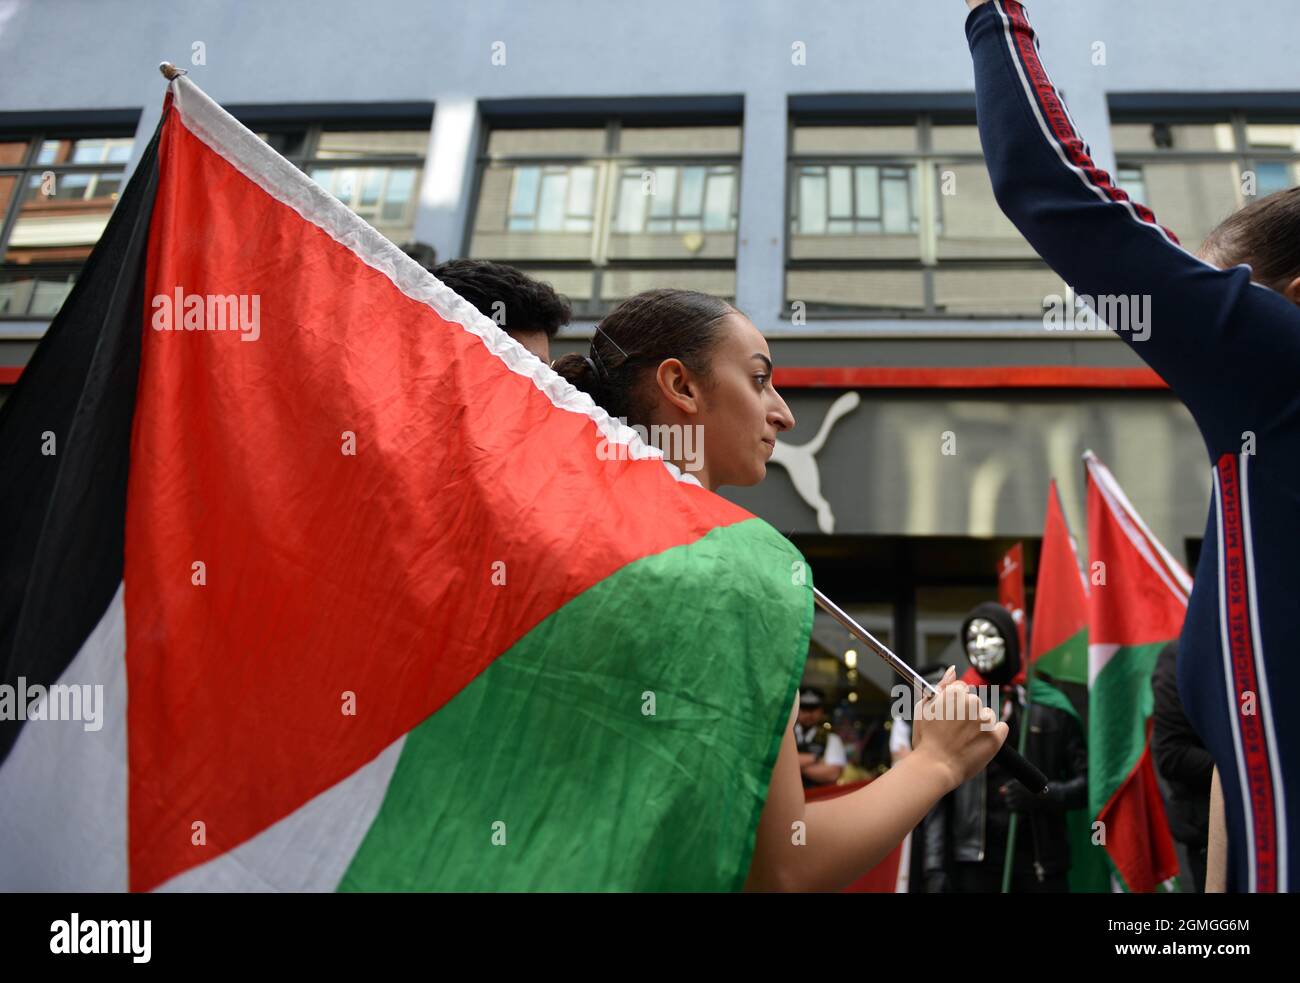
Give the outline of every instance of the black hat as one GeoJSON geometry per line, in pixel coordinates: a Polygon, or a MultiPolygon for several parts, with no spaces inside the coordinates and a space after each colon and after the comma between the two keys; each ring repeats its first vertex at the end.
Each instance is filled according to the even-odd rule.
{"type": "Polygon", "coordinates": [[[814,709],[824,706],[824,698],[823,693],[819,689],[812,687],[806,687],[801,690],[799,703],[800,709],[814,709]]]}

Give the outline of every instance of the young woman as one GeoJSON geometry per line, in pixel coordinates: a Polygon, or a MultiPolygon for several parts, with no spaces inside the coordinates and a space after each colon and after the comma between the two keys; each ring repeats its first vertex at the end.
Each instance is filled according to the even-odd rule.
{"type": "MultiPolygon", "coordinates": [[[[722,300],[692,291],[654,290],[627,300],[602,321],[588,355],[567,354],[552,367],[614,416],[646,428],[699,426],[704,449],[694,474],[705,488],[752,485],[763,479],[778,434],[794,425],[792,413],[771,384],[772,359],[767,342],[747,317],[722,300]]],[[[912,752],[889,772],[859,791],[832,800],[805,804],[793,726],[799,709],[796,697],[771,779],[746,886],[749,890],[836,890],[851,883],[883,859],[944,795],[981,770],[1005,741],[1007,730],[950,671],[940,686],[941,698],[916,716],[912,752]]],[[[668,440],[661,445],[667,457],[685,442],[668,440]]]]}
{"type": "Polygon", "coordinates": [[[1294,558],[1300,507],[1300,188],[1279,192],[1243,208],[1210,234],[1197,256],[1185,251],[1145,206],[1131,201],[1094,162],[1041,62],[1036,37],[1016,0],[968,0],[967,36],[974,59],[978,120],[985,157],[999,205],[1038,253],[1080,296],[1149,298],[1150,320],[1139,332],[1124,324],[1109,324],[1170,386],[1192,413],[1210,454],[1214,494],[1180,643],[1179,690],[1186,712],[1217,763],[1228,823],[1228,890],[1287,891],[1294,885],[1298,860],[1290,836],[1300,833],[1300,715],[1283,713],[1282,699],[1300,683],[1293,644],[1300,629],[1300,570],[1294,558]]]}

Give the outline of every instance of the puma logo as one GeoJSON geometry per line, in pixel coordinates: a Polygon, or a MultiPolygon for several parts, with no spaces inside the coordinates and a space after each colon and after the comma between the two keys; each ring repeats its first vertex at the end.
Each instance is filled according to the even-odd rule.
{"type": "Polygon", "coordinates": [[[805,502],[816,511],[819,530],[828,535],[834,531],[835,519],[830,505],[822,495],[820,487],[820,472],[815,456],[822,448],[834,424],[842,417],[858,407],[861,401],[859,394],[855,392],[847,392],[833,402],[813,439],[803,445],[793,445],[778,439],[770,460],[785,467],[796,491],[805,502]]]}

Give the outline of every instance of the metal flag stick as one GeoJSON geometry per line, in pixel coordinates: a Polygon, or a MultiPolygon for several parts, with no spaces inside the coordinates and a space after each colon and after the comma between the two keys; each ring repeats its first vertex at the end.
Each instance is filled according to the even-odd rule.
{"type": "MultiPolygon", "coordinates": [[[[901,676],[930,697],[938,696],[938,690],[814,586],[813,591],[816,604],[829,614],[850,633],[865,644],[901,676]]],[[[994,757],[1035,795],[1045,795],[1048,782],[1046,776],[1013,747],[1005,742],[994,757]]]]}

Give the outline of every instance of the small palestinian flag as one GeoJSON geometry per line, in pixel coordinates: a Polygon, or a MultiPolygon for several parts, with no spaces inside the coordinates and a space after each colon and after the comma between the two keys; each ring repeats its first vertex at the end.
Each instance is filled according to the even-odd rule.
{"type": "Polygon", "coordinates": [[[811,586],[800,554],[770,526],[701,486],[578,392],[183,79],[171,83],[161,123],[86,270],[0,413],[0,693],[0,890],[728,890],[743,886],[774,762],[806,658],[812,615],[811,586]]]}
{"type": "MultiPolygon", "coordinates": [[[[1088,628],[1087,588],[1054,479],[1049,486],[1041,551],[1039,556],[1029,656],[1035,672],[1031,685],[1031,700],[1057,707],[1076,718],[1086,736],[1088,628]],[[1049,684],[1040,673],[1052,677],[1049,684]]],[[[1085,807],[1066,812],[1071,858],[1069,874],[1070,891],[1077,893],[1110,891],[1110,865],[1104,850],[1094,841],[1091,811],[1085,807]]]]}
{"type": "Polygon", "coordinates": [[[1150,744],[1154,698],[1151,679],[1160,649],[1180,635],[1192,580],[1149,530],[1105,465],[1090,452],[1084,454],[1088,474],[1087,515],[1089,550],[1089,802],[1092,815],[1104,825],[1106,850],[1124,890],[1149,893],[1178,873],[1178,863],[1154,769],[1150,744]]]}
{"type": "Polygon", "coordinates": [[[1046,672],[1058,682],[1087,684],[1087,590],[1074,543],[1061,506],[1056,481],[1052,480],[1049,485],[1042,544],[1038,566],[1029,659],[1038,670],[1046,672]]]}

